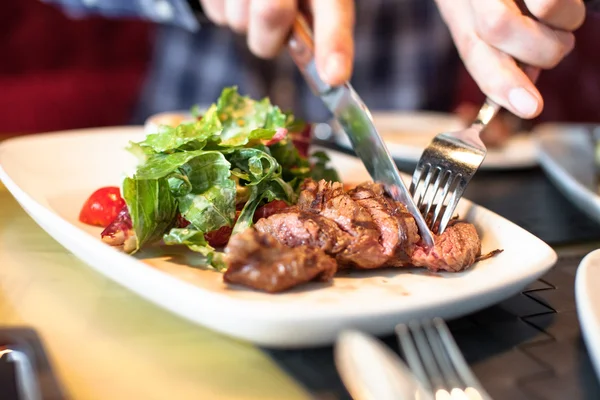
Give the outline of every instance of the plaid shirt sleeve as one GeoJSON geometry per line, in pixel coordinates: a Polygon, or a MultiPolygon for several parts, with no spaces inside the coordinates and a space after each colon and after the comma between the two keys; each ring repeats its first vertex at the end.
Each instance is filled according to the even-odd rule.
{"type": "Polygon", "coordinates": [[[68,15],[74,18],[82,18],[92,15],[98,15],[115,18],[138,18],[160,23],[174,25],[190,31],[197,31],[200,26],[187,0],[40,0],[46,3],[56,5],[60,8],[68,15]]]}

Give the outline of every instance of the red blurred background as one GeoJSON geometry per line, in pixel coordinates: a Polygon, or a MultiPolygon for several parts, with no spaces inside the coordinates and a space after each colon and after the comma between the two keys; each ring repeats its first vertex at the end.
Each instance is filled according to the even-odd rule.
{"type": "Polygon", "coordinates": [[[71,20],[58,9],[35,0],[3,0],[0,15],[0,89],[0,133],[27,133],[86,127],[124,124],[129,120],[139,93],[151,52],[152,25],[139,21],[92,18],[81,20],[71,20]]]}
{"type": "MultiPolygon", "coordinates": [[[[2,56],[0,64],[0,134],[29,133],[99,126],[121,125],[129,122],[139,95],[152,50],[153,25],[140,21],[93,18],[82,20],[71,20],[59,10],[36,0],[4,0],[0,14],[0,52],[2,56]]],[[[545,98],[545,109],[538,121],[600,122],[600,56],[596,51],[600,37],[600,14],[590,14],[584,26],[578,31],[576,48],[555,70],[542,72],[538,85],[545,98]]],[[[460,88],[456,95],[456,103],[467,101],[479,104],[485,97],[462,68],[459,76],[460,88]]]]}

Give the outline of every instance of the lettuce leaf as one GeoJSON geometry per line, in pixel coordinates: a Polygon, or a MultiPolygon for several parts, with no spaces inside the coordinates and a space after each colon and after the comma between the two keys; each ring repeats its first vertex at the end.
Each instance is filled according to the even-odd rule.
{"type": "Polygon", "coordinates": [[[159,179],[138,179],[126,178],[123,183],[123,197],[127,205],[132,221],[133,228],[136,234],[137,242],[135,251],[137,251],[145,245],[159,240],[167,229],[172,226],[176,218],[177,206],[177,201],[171,194],[167,180],[163,178],[159,179]]]}
{"type": "Polygon", "coordinates": [[[250,197],[244,206],[232,231],[232,235],[242,232],[252,226],[254,214],[258,207],[263,203],[267,203],[276,200],[281,200],[285,201],[289,204],[294,204],[297,200],[296,195],[289,184],[280,178],[268,182],[264,182],[258,185],[250,187],[250,197]]]}
{"type": "Polygon", "coordinates": [[[220,145],[224,147],[229,147],[242,146],[255,139],[271,139],[274,135],[277,128],[285,128],[289,120],[287,115],[281,111],[278,107],[271,104],[268,98],[257,101],[245,96],[239,94],[236,87],[230,87],[223,90],[216,106],[219,118],[223,126],[220,145]]]}
{"type": "Polygon", "coordinates": [[[226,264],[224,261],[224,255],[216,250],[208,244],[203,233],[199,230],[187,228],[174,228],[164,235],[163,240],[166,245],[186,245],[191,250],[204,256],[206,265],[210,265],[218,271],[222,271],[226,268],[226,264]]]}
{"type": "Polygon", "coordinates": [[[140,143],[141,146],[150,148],[156,153],[172,151],[185,145],[189,145],[193,143],[192,149],[202,149],[206,144],[208,140],[221,134],[223,127],[218,116],[218,110],[214,104],[207,111],[203,118],[193,123],[183,123],[176,127],[166,126],[161,126],[158,133],[147,135],[146,139],[140,143]]]}
{"type": "Polygon", "coordinates": [[[180,198],[179,199],[179,209],[183,217],[195,227],[205,233],[218,229],[223,226],[231,226],[235,217],[235,204],[236,186],[234,181],[229,178],[221,182],[216,183],[206,190],[197,193],[193,192],[180,198]]]}
{"type": "Polygon", "coordinates": [[[267,201],[282,200],[290,204],[295,204],[299,185],[307,177],[337,180],[337,174],[327,166],[328,160],[325,154],[316,154],[312,159],[314,166],[300,154],[289,137],[269,146],[262,144],[273,138],[278,128],[296,131],[303,127],[303,123],[294,119],[292,114],[283,112],[267,99],[255,100],[239,94],[235,86],[223,90],[219,98],[198,121],[173,127],[163,126],[158,133],[149,135],[140,143],[130,143],[128,150],[138,158],[139,163],[133,176],[124,181],[124,196],[131,213],[138,241],[138,249],[147,244],[161,240],[168,245],[184,245],[205,257],[208,264],[218,269],[224,268],[223,254],[216,251],[205,240],[206,233],[234,224],[237,204],[245,204],[233,228],[234,234],[252,226],[255,210],[267,201]],[[177,227],[178,213],[191,224],[185,228],[177,227]]]}
{"type": "Polygon", "coordinates": [[[270,155],[266,146],[264,150],[257,148],[242,148],[237,150],[227,157],[232,166],[236,171],[236,176],[246,181],[248,185],[256,185],[261,182],[281,175],[281,167],[275,158],[270,155]]]}

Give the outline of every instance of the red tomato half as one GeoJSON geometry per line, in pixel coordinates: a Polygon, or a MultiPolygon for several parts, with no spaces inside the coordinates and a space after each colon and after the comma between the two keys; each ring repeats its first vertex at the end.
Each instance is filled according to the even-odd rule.
{"type": "Polygon", "coordinates": [[[87,200],[80,211],[79,220],[84,223],[95,226],[106,227],[116,218],[119,212],[126,204],[120,194],[120,189],[117,187],[104,187],[95,191],[87,200]]]}

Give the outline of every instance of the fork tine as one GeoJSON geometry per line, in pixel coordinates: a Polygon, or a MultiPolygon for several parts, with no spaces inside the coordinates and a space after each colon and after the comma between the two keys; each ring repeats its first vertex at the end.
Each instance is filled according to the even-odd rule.
{"type": "Polygon", "coordinates": [[[418,321],[411,321],[408,325],[411,334],[418,351],[419,356],[429,377],[431,387],[436,391],[444,388],[444,385],[439,368],[435,360],[435,357],[429,344],[425,333],[421,325],[418,321]]]}
{"type": "Polygon", "coordinates": [[[466,385],[458,375],[446,350],[439,333],[437,326],[434,326],[433,321],[429,321],[423,324],[423,327],[433,351],[437,364],[440,368],[442,377],[445,381],[446,387],[450,391],[456,388],[463,389],[466,385]]]}
{"type": "Polygon", "coordinates": [[[454,339],[450,333],[444,321],[440,318],[433,318],[433,324],[438,332],[439,336],[456,371],[466,385],[477,390],[482,398],[490,398],[470,369],[459,349],[454,339]]]}
{"type": "Polygon", "coordinates": [[[431,227],[432,231],[437,227],[434,233],[441,234],[439,227],[440,221],[446,214],[449,205],[445,203],[449,195],[451,200],[454,194],[454,190],[453,190],[455,183],[461,176],[451,175],[448,180],[446,185],[444,189],[443,198],[438,202],[433,216],[431,220],[431,227]]]}
{"type": "Polygon", "coordinates": [[[466,188],[468,182],[461,176],[449,202],[443,214],[438,230],[440,234],[445,230],[454,213],[455,210],[466,188]]]}
{"type": "Polygon", "coordinates": [[[444,208],[444,204],[451,187],[456,177],[452,175],[451,171],[447,171],[448,175],[449,175],[444,186],[440,199],[439,199],[430,222],[430,229],[433,231],[440,214],[444,208]]]}
{"type": "Polygon", "coordinates": [[[421,195],[423,192],[422,190],[419,194],[419,184],[421,181],[426,168],[428,169],[428,164],[419,164],[415,170],[413,174],[412,180],[410,184],[410,188],[409,190],[413,197],[413,198],[418,209],[421,199],[420,193],[421,195]]]}
{"type": "Polygon", "coordinates": [[[419,201],[416,206],[420,209],[422,208],[424,204],[426,205],[428,201],[428,196],[430,192],[429,188],[432,180],[438,169],[428,164],[428,169],[427,173],[425,177],[424,183],[422,186],[421,196],[419,197],[419,201]]]}
{"type": "Polygon", "coordinates": [[[431,196],[428,200],[423,207],[422,214],[425,216],[426,220],[432,207],[435,202],[435,198],[436,198],[442,183],[447,174],[447,171],[443,171],[439,166],[435,170],[437,173],[436,179],[431,190],[430,189],[431,196]]]}
{"type": "Polygon", "coordinates": [[[401,347],[402,351],[410,369],[425,388],[431,390],[431,384],[425,371],[424,366],[420,358],[409,328],[406,324],[398,324],[395,329],[396,335],[401,347]]]}

